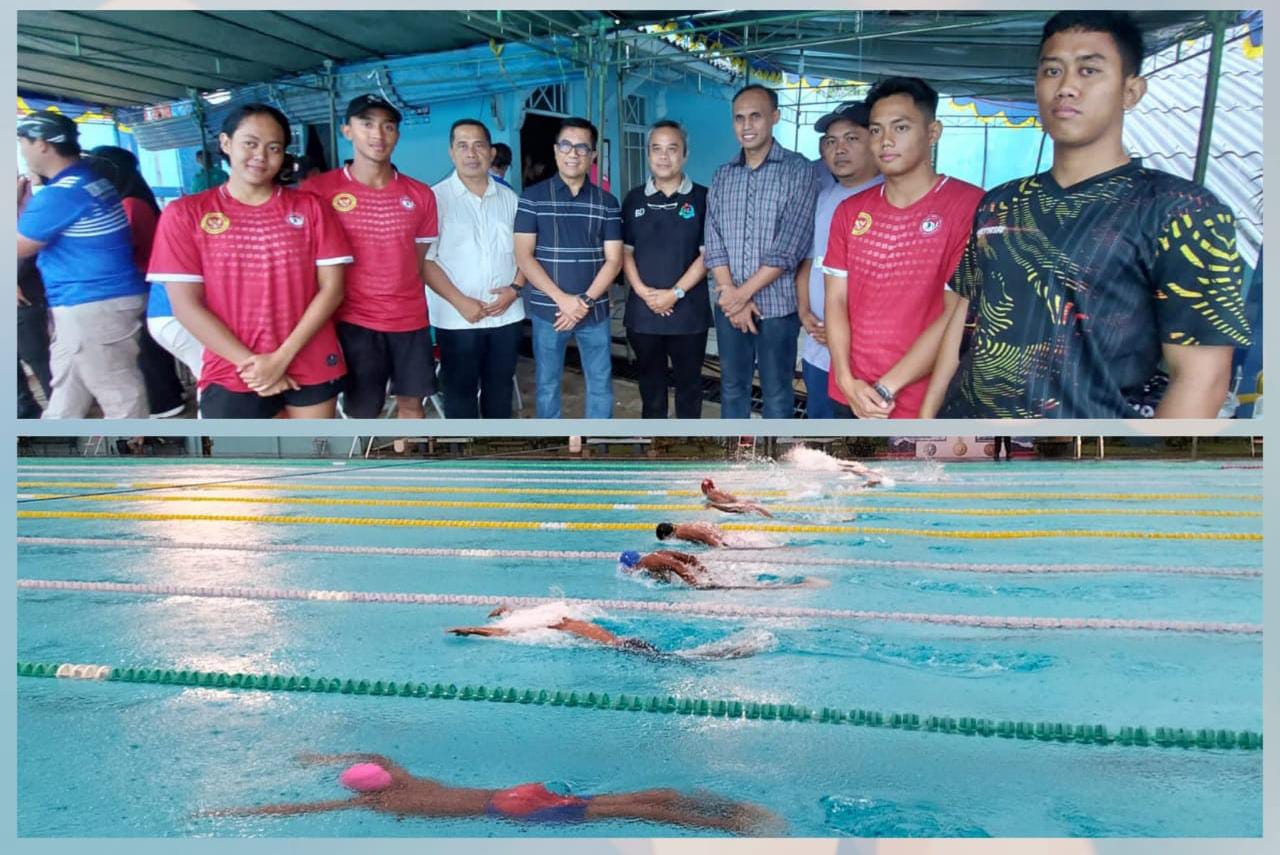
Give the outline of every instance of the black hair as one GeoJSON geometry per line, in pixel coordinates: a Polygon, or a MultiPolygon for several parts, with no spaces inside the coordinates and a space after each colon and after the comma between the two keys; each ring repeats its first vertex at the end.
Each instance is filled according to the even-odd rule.
{"type": "Polygon", "coordinates": [[[121,198],[136,198],[141,200],[158,215],[160,209],[153,192],[138,170],[138,160],[134,153],[121,147],[105,145],[96,147],[88,152],[91,166],[112,183],[121,198]]]}
{"type": "Polygon", "coordinates": [[[1040,43],[1040,49],[1053,36],[1061,32],[1074,31],[1105,33],[1112,37],[1121,59],[1122,69],[1126,77],[1139,74],[1145,51],[1143,33],[1133,17],[1125,12],[1097,10],[1060,11],[1045,22],[1040,43]]]}
{"type": "MultiPolygon", "coordinates": [[[[243,105],[230,112],[222,123],[221,132],[229,137],[233,136],[236,131],[247,118],[257,115],[268,115],[282,128],[286,147],[291,139],[291,129],[289,121],[283,112],[273,106],[264,103],[256,102],[243,105]]],[[[223,151],[221,157],[229,162],[230,157],[223,151]]]]}
{"type": "Polygon", "coordinates": [[[82,148],[77,140],[62,142],[49,142],[50,147],[60,156],[66,158],[74,158],[82,156],[82,148]]]}
{"type": "Polygon", "coordinates": [[[907,95],[925,116],[927,121],[933,121],[936,117],[939,96],[936,90],[920,77],[889,77],[878,81],[867,94],[866,103],[869,110],[880,100],[896,95],[907,95]]]}
{"type": "Polygon", "coordinates": [[[598,139],[598,132],[596,126],[587,119],[579,117],[568,117],[563,119],[557,131],[557,137],[567,128],[576,128],[590,131],[591,135],[591,144],[593,148],[597,145],[598,139]]]}
{"type": "Polygon", "coordinates": [[[511,149],[507,144],[499,142],[492,145],[494,150],[493,154],[492,167],[500,169],[511,166],[513,158],[513,154],[511,149]]]}
{"type": "Polygon", "coordinates": [[[760,84],[748,84],[737,91],[732,98],[731,103],[735,102],[744,94],[751,91],[760,91],[766,93],[770,101],[772,109],[776,110],[779,109],[779,99],[776,91],[760,84]]]}
{"type": "Polygon", "coordinates": [[[459,127],[466,126],[472,126],[480,128],[484,134],[486,142],[491,145],[492,143],[490,132],[486,125],[478,119],[468,118],[464,118],[456,121],[450,126],[449,138],[450,146],[454,141],[454,133],[459,127]]]}
{"type": "Polygon", "coordinates": [[[646,148],[652,138],[652,134],[657,130],[662,129],[671,129],[676,131],[681,137],[685,153],[688,154],[688,134],[686,129],[677,121],[669,119],[664,119],[654,122],[649,128],[646,139],[646,148]]]}
{"type": "Polygon", "coordinates": [[[665,540],[673,535],[675,530],[673,525],[670,523],[664,522],[657,525],[656,530],[656,535],[659,540],[665,540]]]}

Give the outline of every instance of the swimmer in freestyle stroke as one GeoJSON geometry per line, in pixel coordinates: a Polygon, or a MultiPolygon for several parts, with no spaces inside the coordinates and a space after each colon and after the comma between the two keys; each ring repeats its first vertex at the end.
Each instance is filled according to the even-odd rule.
{"type": "Polygon", "coordinates": [[[724,584],[712,578],[711,572],[695,555],[671,550],[659,550],[643,555],[635,550],[628,550],[619,555],[619,562],[626,573],[643,574],[660,582],[673,583],[678,579],[690,587],[705,590],[749,589],[790,587],[827,587],[830,583],[823,579],[800,576],[784,578],[768,573],[755,574],[752,584],[724,584]]]}
{"type": "Polygon", "coordinates": [[[764,808],[703,793],[685,794],[672,789],[653,789],[627,793],[576,796],[554,793],[542,783],[530,783],[504,789],[454,787],[429,778],[417,777],[382,754],[353,753],[332,755],[302,754],[297,759],[301,764],[352,763],[339,777],[339,782],[356,793],[345,799],[222,809],[202,812],[201,816],[295,815],[358,808],[404,817],[494,817],[523,822],[562,823],[624,819],[717,830],[736,834],[777,835],[785,828],[785,821],[764,808]]]}
{"type": "Polygon", "coordinates": [[[717,487],[711,478],[706,478],[701,483],[701,490],[709,506],[727,513],[757,513],[772,519],[773,515],[756,501],[741,499],[717,487]]]}

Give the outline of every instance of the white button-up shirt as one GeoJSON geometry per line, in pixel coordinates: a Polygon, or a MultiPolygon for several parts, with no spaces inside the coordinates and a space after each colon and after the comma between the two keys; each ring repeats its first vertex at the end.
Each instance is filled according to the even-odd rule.
{"type": "MultiPolygon", "coordinates": [[[[512,284],[517,274],[513,240],[513,226],[519,197],[512,190],[497,183],[490,176],[483,197],[478,197],[467,188],[455,171],[432,187],[437,203],[439,238],[428,250],[427,258],[439,265],[462,293],[488,304],[497,296],[490,291],[512,284]]],[[[494,328],[523,320],[526,315],[522,299],[515,300],[501,316],[485,318],[474,324],[468,323],[450,303],[427,287],[431,323],[435,327],[454,330],[494,328]]]]}

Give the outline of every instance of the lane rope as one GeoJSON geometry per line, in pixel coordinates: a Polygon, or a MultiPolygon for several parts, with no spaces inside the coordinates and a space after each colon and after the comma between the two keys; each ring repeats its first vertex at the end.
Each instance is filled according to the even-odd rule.
{"type": "Polygon", "coordinates": [[[643,697],[639,694],[493,687],[389,680],[351,679],[151,668],[116,667],[98,664],[60,663],[33,663],[17,660],[18,677],[185,686],[228,690],[338,693],[351,696],[453,700],[564,707],[601,711],[686,715],[758,721],[855,725],[968,736],[981,736],[1100,746],[1109,745],[1216,750],[1262,750],[1263,733],[1245,730],[1132,726],[1110,727],[1103,725],[1021,721],[890,712],[842,707],[810,708],[799,704],[698,698],[672,695],[643,697]]]}
{"type": "MultiPolygon", "coordinates": [[[[188,489],[315,490],[424,493],[484,493],[575,495],[637,495],[698,496],[698,490],[637,490],[582,488],[541,489],[489,487],[481,489],[438,487],[389,487],[385,485],[271,484],[255,485],[250,478],[231,483],[119,482],[36,481],[21,481],[17,486],[77,489],[188,489]]],[[[907,486],[901,485],[879,494],[885,498],[920,499],[958,499],[1088,501],[1096,500],[1139,501],[1224,500],[1261,502],[1262,494],[1218,493],[1141,493],[1107,492],[1074,493],[1052,492],[950,491],[916,491],[907,486]]],[[[780,489],[753,491],[753,498],[786,496],[805,488],[797,487],[789,491],[780,489]]],[[[554,479],[552,483],[564,484],[564,479],[554,479]]],[[[849,495],[865,496],[869,493],[857,492],[849,495]]],[[[501,479],[517,483],[523,479],[501,479]]],[[[646,483],[628,478],[629,483],[646,483]]]]}
{"type": "Polygon", "coordinates": [[[279,601],[284,600],[449,606],[490,606],[495,605],[536,606],[562,602],[605,610],[714,617],[792,619],[796,618],[879,622],[897,622],[1021,630],[1102,630],[1261,635],[1261,624],[1101,618],[1072,618],[970,615],[792,607],[773,607],[615,599],[380,592],[237,586],[213,586],[27,579],[18,579],[17,588],[25,590],[50,590],[159,596],[181,596],[279,601]]]}
{"type": "MultiPolygon", "coordinates": [[[[296,516],[229,514],[194,514],[19,510],[16,518],[24,519],[235,522],[274,524],[418,528],[458,528],[512,530],[609,531],[651,530],[651,523],[634,523],[551,521],[444,520],[436,519],[296,516]]],[[[755,523],[721,523],[722,530],[795,533],[850,534],[923,537],[937,539],[997,540],[1004,539],[1062,538],[1165,540],[1262,541],[1262,534],[1241,532],[1161,532],[1042,529],[987,531],[912,529],[872,526],[759,522],[755,523]]]]}
{"type": "MultiPolygon", "coordinates": [[[[617,560],[617,553],[612,551],[522,550],[296,544],[270,544],[139,539],[77,538],[18,536],[18,545],[118,549],[186,549],[267,553],[341,554],[401,557],[428,557],[569,560],[617,560]]],[[[897,560],[775,555],[769,550],[761,557],[761,550],[721,549],[702,554],[708,558],[761,567],[786,566],[826,567],[841,566],[891,569],[1006,574],[1138,573],[1239,578],[1262,578],[1262,570],[1242,567],[1223,567],[1102,564],[1023,564],[901,561],[897,560]]]]}
{"type": "MultiPolygon", "coordinates": [[[[210,502],[281,505],[458,508],[514,510],[584,510],[658,512],[697,512],[709,509],[702,504],[551,502],[504,502],[404,499],[364,499],[317,497],[166,495],[149,494],[145,495],[127,494],[29,494],[26,498],[42,501],[61,500],[150,502],[210,502]]],[[[903,514],[996,517],[1047,516],[1089,516],[1198,517],[1261,517],[1261,511],[1240,511],[1195,509],[1090,508],[1086,509],[986,508],[946,508],[795,504],[777,503],[768,506],[772,511],[833,514],[848,513],[903,514]]],[[[136,489],[182,489],[135,485],[136,489]]],[[[691,491],[683,494],[671,493],[666,495],[695,495],[691,491]]],[[[218,487],[203,487],[199,489],[223,489],[218,487]]]]}

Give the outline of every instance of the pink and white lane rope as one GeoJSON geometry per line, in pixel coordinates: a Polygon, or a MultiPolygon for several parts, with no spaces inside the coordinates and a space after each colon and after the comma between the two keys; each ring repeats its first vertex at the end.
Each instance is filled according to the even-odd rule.
{"type": "Polygon", "coordinates": [[[333,601],[393,604],[486,606],[497,604],[533,606],[562,602],[611,610],[693,615],[711,617],[801,618],[921,623],[1004,629],[1049,630],[1125,630],[1182,633],[1262,634],[1261,624],[1089,618],[1015,617],[871,611],[791,607],[762,607],[607,599],[540,597],[508,597],[488,595],[461,595],[271,588],[174,585],[18,579],[19,589],[76,591],[161,596],[182,596],[268,600],[333,601]]]}
{"type": "MultiPolygon", "coordinates": [[[[1247,578],[1261,578],[1262,570],[1245,567],[1225,567],[1100,564],[1025,564],[897,561],[893,560],[775,555],[770,551],[738,549],[723,549],[704,554],[707,559],[755,566],[843,566],[908,570],[1020,574],[1086,573],[1134,573],[1247,578]]],[[[18,545],[118,549],[189,549],[250,552],[373,555],[396,557],[505,558],[556,560],[617,560],[617,552],[607,551],[521,550],[295,544],[260,544],[216,543],[146,539],[71,538],[19,536],[18,545]]]]}

